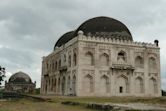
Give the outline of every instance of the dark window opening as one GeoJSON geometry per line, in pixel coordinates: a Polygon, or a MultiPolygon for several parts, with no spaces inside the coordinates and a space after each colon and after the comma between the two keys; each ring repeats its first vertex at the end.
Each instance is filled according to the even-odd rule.
{"type": "Polygon", "coordinates": [[[123,87],[121,85],[119,88],[119,92],[122,93],[123,93],[123,87]]]}

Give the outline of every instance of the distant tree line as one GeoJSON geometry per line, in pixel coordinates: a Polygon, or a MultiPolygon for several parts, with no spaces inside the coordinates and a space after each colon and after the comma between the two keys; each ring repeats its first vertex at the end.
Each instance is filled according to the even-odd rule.
{"type": "Polygon", "coordinates": [[[162,96],[166,96],[166,91],[164,90],[162,90],[162,96]]]}

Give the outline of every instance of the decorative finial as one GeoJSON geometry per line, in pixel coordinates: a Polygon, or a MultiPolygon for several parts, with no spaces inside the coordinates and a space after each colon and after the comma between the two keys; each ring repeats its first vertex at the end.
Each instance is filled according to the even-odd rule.
{"type": "Polygon", "coordinates": [[[78,36],[83,35],[85,33],[81,30],[78,31],[78,36]]]}
{"type": "Polygon", "coordinates": [[[156,40],[154,40],[154,42],[158,48],[159,45],[159,42],[156,38],[156,40]]]}

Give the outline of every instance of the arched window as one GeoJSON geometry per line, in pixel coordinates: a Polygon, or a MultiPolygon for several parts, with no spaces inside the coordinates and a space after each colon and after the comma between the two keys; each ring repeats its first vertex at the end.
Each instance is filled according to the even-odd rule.
{"type": "Polygon", "coordinates": [[[108,66],[109,64],[109,58],[108,54],[104,53],[100,56],[100,62],[101,66],[108,66]]]}
{"type": "Polygon", "coordinates": [[[91,52],[87,52],[85,55],[85,60],[84,61],[86,65],[94,65],[94,58],[92,53],[91,52]]]}
{"type": "Polygon", "coordinates": [[[68,64],[70,68],[71,66],[71,55],[69,55],[68,60],[68,64]]]}
{"type": "Polygon", "coordinates": [[[74,53],[73,58],[73,63],[75,67],[77,64],[77,57],[76,53],[74,53]]]}
{"type": "Polygon", "coordinates": [[[141,68],[145,67],[144,66],[144,62],[142,57],[138,56],[135,58],[135,66],[141,68]]]}
{"type": "Polygon", "coordinates": [[[121,63],[126,62],[127,62],[127,57],[125,52],[124,51],[120,51],[118,54],[117,60],[119,61],[117,62],[123,62],[121,63]]]}

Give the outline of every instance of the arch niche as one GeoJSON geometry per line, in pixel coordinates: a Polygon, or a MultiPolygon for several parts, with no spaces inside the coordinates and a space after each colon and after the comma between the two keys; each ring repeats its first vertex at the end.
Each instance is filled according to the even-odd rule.
{"type": "Polygon", "coordinates": [[[88,74],[88,75],[84,77],[83,86],[83,90],[85,93],[89,93],[93,92],[93,77],[92,76],[88,74]]]}
{"type": "Polygon", "coordinates": [[[135,92],[138,93],[143,93],[143,79],[141,77],[137,77],[135,80],[135,92]]]}
{"type": "Polygon", "coordinates": [[[75,75],[73,76],[72,85],[73,95],[76,95],[76,76],[75,75]]]}
{"type": "Polygon", "coordinates": [[[145,67],[144,66],[144,62],[142,57],[141,56],[137,56],[135,59],[135,66],[141,68],[145,67]]]}
{"type": "Polygon", "coordinates": [[[157,81],[156,79],[152,77],[151,79],[150,77],[149,84],[149,88],[150,94],[154,94],[158,92],[157,81]]]}
{"type": "Polygon", "coordinates": [[[108,66],[109,64],[109,58],[108,54],[104,53],[100,56],[100,62],[101,66],[108,66]]]}
{"type": "Polygon", "coordinates": [[[62,82],[62,88],[61,86],[62,90],[61,88],[62,92],[62,95],[66,94],[65,93],[66,80],[65,77],[63,77],[62,82]]]}
{"type": "Polygon", "coordinates": [[[103,94],[110,92],[109,91],[109,78],[105,75],[104,74],[101,78],[100,82],[100,86],[101,90],[100,88],[101,94],[103,94]]]}
{"type": "Polygon", "coordinates": [[[90,66],[94,65],[94,57],[92,53],[88,51],[85,55],[85,60],[84,61],[85,65],[89,65],[90,66]]]}
{"type": "Polygon", "coordinates": [[[116,91],[117,93],[122,94],[128,93],[129,84],[128,83],[128,78],[126,76],[122,75],[118,77],[116,83],[117,84],[116,91]]]}

